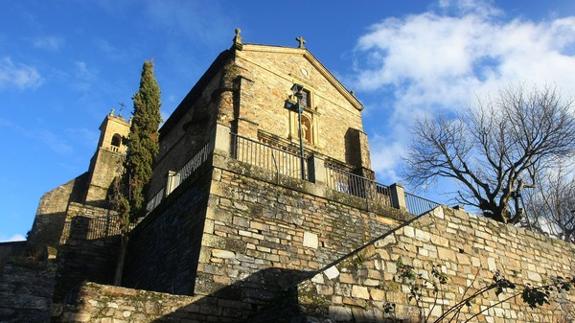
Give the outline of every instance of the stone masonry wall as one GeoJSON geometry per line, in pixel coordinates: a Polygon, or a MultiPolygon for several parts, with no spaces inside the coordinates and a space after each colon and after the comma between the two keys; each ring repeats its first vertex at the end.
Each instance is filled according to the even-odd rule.
{"type": "Polygon", "coordinates": [[[0,322],[6,323],[29,322],[49,322],[54,284],[55,265],[50,261],[35,261],[21,257],[13,257],[5,263],[0,265],[0,322]]]}
{"type": "Polygon", "coordinates": [[[364,201],[344,194],[338,195],[325,187],[309,182],[282,176],[278,179],[273,173],[218,155],[214,155],[214,168],[208,208],[204,227],[196,281],[195,294],[214,295],[226,299],[241,299],[257,307],[265,306],[277,297],[283,297],[285,291],[296,286],[297,282],[321,267],[388,230],[406,215],[397,209],[385,208],[374,212],[365,208],[364,201]]]}
{"type": "Polygon", "coordinates": [[[54,302],[61,303],[67,295],[78,287],[84,280],[102,283],[108,283],[112,281],[119,248],[119,230],[113,214],[109,210],[79,203],[71,202],[68,208],[67,216],[59,246],[57,258],[58,268],[56,276],[57,280],[54,295],[54,302]]]}
{"type": "Polygon", "coordinates": [[[75,303],[66,305],[62,314],[55,318],[53,322],[92,322],[97,323],[120,322],[236,322],[241,320],[243,312],[246,308],[245,303],[226,301],[198,296],[184,296],[96,284],[87,282],[78,292],[75,303]]]}
{"type": "MultiPolygon", "coordinates": [[[[294,83],[299,83],[311,92],[311,107],[305,114],[310,117],[313,125],[313,135],[314,139],[312,144],[306,143],[306,147],[320,153],[344,162],[355,161],[357,157],[349,158],[350,150],[354,150],[353,154],[360,155],[357,147],[346,144],[346,135],[350,130],[363,131],[363,126],[360,111],[349,102],[304,55],[304,51],[293,49],[282,52],[272,47],[246,45],[243,50],[236,52],[235,62],[241,69],[240,74],[251,81],[242,83],[239,100],[240,104],[239,109],[240,117],[247,119],[257,124],[259,129],[297,143],[297,114],[286,109],[285,102],[288,96],[292,94],[291,88],[294,83]]],[[[240,131],[240,135],[255,138],[254,134],[240,131]]],[[[359,163],[354,163],[354,167],[359,167],[359,163]]]]}
{"type": "MultiPolygon", "coordinates": [[[[399,261],[428,276],[433,265],[438,265],[449,279],[436,302],[429,290],[424,291],[423,311],[433,318],[459,299],[470,284],[468,294],[489,283],[497,269],[514,283],[540,285],[551,275],[573,275],[575,246],[524,230],[447,208],[442,208],[353,255],[349,253],[407,219],[398,209],[379,209],[371,213],[360,201],[323,189],[315,184],[285,177],[278,178],[262,170],[215,154],[212,168],[208,165],[166,199],[134,233],[125,277],[134,288],[159,289],[173,293],[195,293],[193,297],[171,295],[88,284],[80,290],[75,304],[65,305],[61,319],[66,322],[87,321],[104,322],[112,319],[162,322],[172,320],[206,321],[291,322],[295,318],[330,322],[383,322],[390,319],[416,322],[420,308],[408,300],[408,287],[396,279],[399,261]],[[186,199],[198,201],[199,186],[193,183],[204,183],[203,191],[210,191],[205,216],[194,211],[199,204],[185,204],[186,199]],[[383,314],[386,303],[397,304],[392,314],[383,314]],[[341,256],[340,261],[323,272],[316,272],[341,256]],[[191,271],[197,264],[197,274],[191,271]]],[[[568,303],[556,303],[533,310],[516,298],[501,304],[479,316],[481,322],[557,322],[570,320],[568,303]]],[[[492,293],[473,300],[459,318],[464,319],[497,302],[498,298],[492,293]]],[[[574,294],[565,301],[575,302],[574,294]]]]}
{"type": "Polygon", "coordinates": [[[155,162],[153,175],[150,186],[150,197],[157,193],[161,188],[165,186],[168,171],[178,171],[202,148],[213,134],[213,130],[217,113],[214,94],[218,88],[222,74],[217,72],[207,83],[195,101],[191,102],[184,100],[179,108],[185,108],[185,112],[170,130],[169,132],[162,133],[160,144],[160,150],[155,162]]]}
{"type": "Polygon", "coordinates": [[[123,153],[111,150],[107,147],[100,147],[96,152],[93,158],[94,159],[93,166],[91,164],[91,174],[90,183],[85,196],[85,202],[97,206],[106,206],[106,199],[108,195],[109,188],[112,182],[122,169],[122,163],[125,155],[123,153]]]}
{"type": "MultiPolygon", "coordinates": [[[[475,217],[461,211],[440,207],[430,215],[384,239],[356,255],[348,258],[299,286],[299,303],[307,310],[308,314],[317,318],[329,318],[338,322],[383,321],[385,317],[417,321],[419,309],[414,302],[407,299],[409,292],[408,286],[395,278],[398,268],[398,260],[407,265],[413,266],[417,272],[429,279],[432,266],[439,265],[442,272],[447,275],[448,283],[442,287],[436,307],[431,289],[424,289],[423,310],[426,315],[433,308],[432,319],[441,315],[443,310],[461,300],[465,290],[471,285],[467,295],[490,283],[495,272],[499,271],[508,279],[517,284],[543,285],[550,276],[572,277],[575,270],[575,245],[483,218],[475,217]],[[383,310],[386,303],[396,304],[393,315],[385,315],[383,310]]],[[[494,307],[478,317],[478,321],[493,322],[570,322],[574,320],[575,293],[571,292],[566,299],[532,310],[517,297],[494,307]]],[[[498,298],[493,291],[486,296],[473,299],[469,307],[465,306],[458,320],[464,320],[517,291],[506,292],[498,298]]]]}
{"type": "Polygon", "coordinates": [[[32,246],[43,247],[47,245],[54,247],[58,245],[65,221],[68,205],[70,201],[76,200],[80,199],[87,180],[89,174],[86,173],[46,193],[41,198],[36,213],[34,223],[29,236],[29,241],[32,246]]]}
{"type": "Polygon", "coordinates": [[[13,242],[4,242],[0,243],[0,266],[12,256],[15,255],[23,255],[26,250],[26,241],[15,241],[13,242]]]}
{"type": "Polygon", "coordinates": [[[206,163],[172,193],[141,223],[135,229],[130,236],[130,240],[124,273],[124,285],[130,287],[177,294],[192,295],[194,288],[194,280],[208,199],[211,171],[210,164],[206,163]]]}

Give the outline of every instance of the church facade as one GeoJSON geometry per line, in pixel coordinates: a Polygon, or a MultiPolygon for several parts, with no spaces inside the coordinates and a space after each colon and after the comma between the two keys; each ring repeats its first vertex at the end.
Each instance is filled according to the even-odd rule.
{"type": "Polygon", "coordinates": [[[273,268],[289,271],[311,271],[359,246],[391,226],[395,218],[408,218],[402,186],[389,187],[374,182],[369,157],[367,137],[363,130],[361,113],[363,106],[307,49],[245,44],[239,42],[238,35],[233,47],[220,55],[160,130],[160,150],[152,181],[148,207],[149,215],[133,232],[126,270],[126,286],[180,294],[210,294],[260,271],[273,268]],[[289,106],[297,93],[302,114],[289,106]],[[302,138],[301,147],[299,142],[300,119],[302,138]]]}
{"type": "MultiPolygon", "coordinates": [[[[129,122],[112,114],[103,121],[100,141],[87,173],[43,196],[29,240],[36,248],[48,247],[48,260],[57,264],[49,309],[53,321],[72,322],[152,321],[229,322],[356,322],[417,321],[422,315],[437,318],[469,288],[476,289],[490,282],[495,272],[512,273],[518,282],[542,283],[551,273],[572,274],[574,247],[563,242],[467,214],[405,192],[400,184],[377,184],[371,165],[368,140],[362,125],[362,103],[310,53],[301,37],[296,48],[243,43],[238,29],[231,48],[222,51],[160,129],[160,150],[151,180],[146,213],[130,232],[121,288],[111,286],[119,242],[113,211],[106,209],[105,196],[125,151],[123,141],[129,130],[129,122]],[[439,297],[427,289],[420,303],[409,301],[409,286],[396,278],[402,263],[424,273],[438,266],[451,282],[439,297]],[[427,214],[415,222],[410,222],[421,214],[427,214]]],[[[533,310],[515,300],[479,314],[484,321],[557,321],[568,316],[568,310],[546,307],[533,310]]],[[[476,299],[462,310],[460,318],[468,318],[494,304],[486,299],[476,299]]]]}

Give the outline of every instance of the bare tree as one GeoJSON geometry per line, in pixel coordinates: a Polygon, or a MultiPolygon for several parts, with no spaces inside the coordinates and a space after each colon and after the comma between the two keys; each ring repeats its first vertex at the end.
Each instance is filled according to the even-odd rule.
{"type": "Polygon", "coordinates": [[[539,172],[552,166],[557,159],[572,154],[575,150],[575,118],[572,110],[573,106],[571,102],[564,102],[553,89],[535,90],[527,93],[522,89],[502,91],[497,99],[485,104],[480,104],[477,109],[467,111],[451,119],[442,118],[418,122],[414,132],[415,136],[407,157],[407,179],[414,185],[428,184],[439,178],[450,178],[461,184],[462,189],[457,192],[456,201],[479,208],[485,216],[506,223],[517,223],[523,218],[523,210],[520,206],[519,197],[524,187],[534,185],[534,180],[539,172]]]}
{"type": "Polygon", "coordinates": [[[523,194],[525,203],[526,215],[522,223],[524,226],[551,234],[563,240],[570,242],[575,243],[575,174],[562,164],[556,169],[540,174],[537,187],[532,190],[528,190],[523,194]]]}

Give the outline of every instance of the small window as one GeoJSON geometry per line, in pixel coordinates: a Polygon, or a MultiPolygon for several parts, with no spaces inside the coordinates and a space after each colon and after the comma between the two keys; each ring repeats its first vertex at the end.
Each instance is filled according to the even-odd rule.
{"type": "Polygon", "coordinates": [[[120,147],[120,146],[122,142],[122,136],[118,134],[114,134],[111,140],[111,145],[115,147],[120,147]]]}

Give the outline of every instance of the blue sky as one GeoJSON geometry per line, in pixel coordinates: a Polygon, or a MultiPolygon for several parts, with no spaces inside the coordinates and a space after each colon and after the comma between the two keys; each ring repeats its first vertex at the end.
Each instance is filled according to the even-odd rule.
{"type": "MultiPolygon", "coordinates": [[[[365,106],[364,125],[370,137],[373,165],[381,182],[388,183],[401,180],[401,157],[410,138],[409,128],[415,116],[430,116],[457,111],[479,97],[486,97],[501,87],[512,84],[554,84],[564,93],[575,94],[575,1],[516,1],[486,2],[466,0],[414,1],[313,1],[303,3],[274,1],[108,0],[94,1],[64,0],[44,0],[1,1],[0,22],[0,182],[0,241],[21,238],[30,229],[39,199],[43,193],[86,171],[96,145],[99,125],[106,112],[125,104],[124,115],[131,111],[131,97],[136,89],[142,62],[150,57],[155,62],[156,74],[162,90],[163,114],[168,115],[220,51],[230,46],[234,27],[240,27],[245,42],[296,46],[295,37],[303,34],[310,50],[361,99],[365,106]]],[[[423,193],[438,199],[448,199],[440,185],[423,193]]]]}

